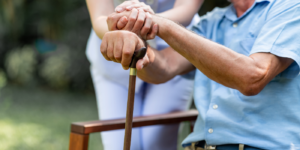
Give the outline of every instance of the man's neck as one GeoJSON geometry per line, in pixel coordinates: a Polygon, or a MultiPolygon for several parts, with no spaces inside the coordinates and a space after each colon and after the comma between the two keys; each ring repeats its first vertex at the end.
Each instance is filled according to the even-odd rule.
{"type": "Polygon", "coordinates": [[[256,0],[231,0],[231,2],[232,2],[235,9],[236,9],[237,17],[239,17],[243,15],[253,4],[255,1],[256,0]]]}

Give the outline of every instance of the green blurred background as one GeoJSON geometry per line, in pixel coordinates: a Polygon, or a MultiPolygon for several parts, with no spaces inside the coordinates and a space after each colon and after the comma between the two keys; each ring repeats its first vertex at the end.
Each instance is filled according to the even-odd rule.
{"type": "MultiPolygon", "coordinates": [[[[85,55],[85,48],[91,29],[91,25],[85,0],[2,0],[0,2],[0,150],[64,150],[68,149],[68,145],[70,126],[70,122],[94,120],[98,120],[95,95],[89,69],[89,63],[85,55]]],[[[202,15],[211,10],[216,6],[224,7],[229,3],[225,0],[206,0],[199,12],[202,15]]],[[[97,133],[90,136],[89,150],[102,150],[100,135],[97,133]]],[[[188,126],[181,128],[179,142],[188,134],[188,126]]]]}

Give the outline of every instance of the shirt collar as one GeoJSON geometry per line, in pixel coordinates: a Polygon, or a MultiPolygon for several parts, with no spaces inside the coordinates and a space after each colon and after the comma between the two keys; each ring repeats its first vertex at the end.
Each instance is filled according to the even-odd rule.
{"type": "Polygon", "coordinates": [[[256,4],[264,2],[271,2],[275,0],[255,0],[255,1],[251,7],[240,17],[239,18],[237,17],[235,9],[232,4],[230,5],[224,15],[224,17],[225,17],[230,20],[234,22],[238,21],[239,20],[249,13],[255,6],[256,4]]]}

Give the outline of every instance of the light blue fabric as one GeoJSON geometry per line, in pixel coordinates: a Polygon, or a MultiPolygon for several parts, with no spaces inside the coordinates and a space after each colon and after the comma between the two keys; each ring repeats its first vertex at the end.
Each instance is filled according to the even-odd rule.
{"type": "Polygon", "coordinates": [[[237,52],[248,56],[255,53],[264,52],[268,52],[281,57],[287,57],[293,59],[295,62],[271,81],[265,87],[258,95],[252,96],[245,96],[238,91],[224,86],[211,80],[198,70],[196,70],[194,95],[195,103],[199,113],[193,132],[183,141],[183,146],[192,142],[204,140],[211,145],[217,145],[235,143],[240,143],[259,148],[274,150],[289,150],[300,146],[300,78],[299,74],[300,54],[300,0],[256,0],[255,4],[242,16],[237,18],[234,7],[232,5],[222,9],[218,8],[202,17],[200,22],[193,27],[193,31],[209,39],[225,46],[237,52]]]}

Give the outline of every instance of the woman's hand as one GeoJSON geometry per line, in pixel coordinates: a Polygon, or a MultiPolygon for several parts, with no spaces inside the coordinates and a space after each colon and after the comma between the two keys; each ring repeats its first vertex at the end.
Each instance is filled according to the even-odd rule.
{"type": "Polygon", "coordinates": [[[151,14],[155,14],[154,12],[148,4],[147,6],[144,2],[140,2],[137,0],[134,0],[130,1],[126,1],[121,4],[115,8],[115,11],[119,13],[120,13],[124,11],[131,11],[133,8],[140,9],[144,10],[144,12],[149,12],[151,14]]]}
{"type": "Polygon", "coordinates": [[[158,31],[158,25],[153,23],[151,14],[140,9],[140,10],[133,8],[130,13],[128,10],[121,13],[114,13],[108,16],[107,21],[107,23],[109,31],[118,30],[127,30],[135,33],[143,39],[147,40],[155,38],[156,35],[158,31]]]}

